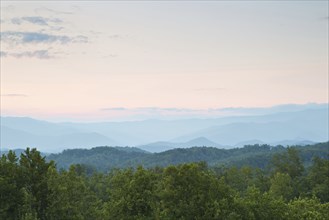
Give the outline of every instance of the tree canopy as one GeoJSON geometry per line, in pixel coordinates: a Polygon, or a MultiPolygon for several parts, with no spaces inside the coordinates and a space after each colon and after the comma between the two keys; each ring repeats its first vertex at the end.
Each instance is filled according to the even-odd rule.
{"type": "Polygon", "coordinates": [[[104,173],[82,164],[71,165],[68,169],[57,169],[54,161],[49,161],[36,150],[27,148],[18,158],[12,150],[0,158],[0,219],[50,220],[61,219],[65,220],[106,219],[255,219],[328,219],[329,207],[329,161],[327,157],[314,156],[310,165],[305,167],[301,156],[303,152],[295,148],[289,148],[271,155],[267,168],[257,168],[250,166],[232,166],[226,165],[210,166],[205,162],[182,163],[177,165],[146,167],[141,166],[125,168],[113,168],[104,173]]]}

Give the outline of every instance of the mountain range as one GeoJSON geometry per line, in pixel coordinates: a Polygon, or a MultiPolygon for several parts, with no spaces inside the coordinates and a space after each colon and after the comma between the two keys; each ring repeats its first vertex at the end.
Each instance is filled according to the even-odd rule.
{"type": "Polygon", "coordinates": [[[328,104],[314,104],[310,105],[301,105],[293,108],[285,112],[281,112],[282,108],[274,107],[267,110],[270,114],[236,116],[213,118],[199,118],[171,120],[159,120],[155,119],[139,121],[109,122],[79,123],[66,122],[58,123],[50,122],[24,117],[1,117],[1,147],[12,149],[17,148],[36,147],[42,151],[47,152],[59,152],[65,149],[72,148],[90,148],[96,146],[135,146],[147,151],[154,152],[159,152],[179,147],[183,148],[197,146],[210,146],[220,148],[224,148],[241,147],[245,145],[252,144],[292,145],[297,144],[301,145],[328,141],[329,137],[328,126],[328,104]]]}

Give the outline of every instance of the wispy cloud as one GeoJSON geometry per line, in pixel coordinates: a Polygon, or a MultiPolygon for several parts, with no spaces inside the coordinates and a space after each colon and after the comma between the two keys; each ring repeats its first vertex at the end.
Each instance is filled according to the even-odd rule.
{"type": "Polygon", "coordinates": [[[37,16],[39,17],[23,17],[22,20],[35,24],[40,25],[44,25],[48,26],[50,22],[51,23],[54,23],[58,24],[64,22],[60,19],[56,18],[47,18],[41,17],[37,16]]]}
{"type": "Polygon", "coordinates": [[[47,59],[52,58],[54,57],[49,54],[48,50],[38,50],[34,51],[27,51],[19,53],[13,53],[7,54],[10,56],[17,58],[30,58],[47,59]]]}
{"type": "Polygon", "coordinates": [[[24,94],[17,94],[13,93],[11,94],[1,94],[1,97],[28,97],[28,95],[24,94]]]}
{"type": "Polygon", "coordinates": [[[40,50],[28,51],[16,52],[12,52],[0,51],[0,57],[6,57],[21,58],[29,58],[46,59],[55,58],[55,56],[50,53],[48,49],[44,50],[40,50]]]}
{"type": "Polygon", "coordinates": [[[49,26],[51,22],[52,23],[57,24],[64,22],[60,19],[56,18],[49,18],[38,16],[28,16],[26,17],[16,17],[11,19],[11,23],[13,24],[20,25],[24,22],[32,23],[33,24],[43,26],[49,26]]]}
{"type": "Polygon", "coordinates": [[[0,34],[1,38],[1,41],[19,44],[34,43],[55,43],[66,44],[71,42],[76,43],[87,43],[88,41],[88,37],[84,36],[78,36],[72,37],[65,35],[55,35],[42,33],[34,32],[22,32],[9,31],[5,32],[1,32],[0,34]]]}
{"type": "Polygon", "coordinates": [[[24,58],[51,59],[50,58],[55,58],[55,54],[64,54],[64,52],[60,52],[57,46],[61,45],[65,45],[81,43],[88,43],[90,42],[88,37],[83,35],[65,34],[58,34],[63,28],[60,24],[64,23],[61,19],[57,18],[53,18],[38,16],[23,16],[21,17],[15,17],[9,20],[4,21],[13,24],[17,24],[16,28],[21,28],[18,30],[8,30],[0,32],[0,40],[2,44],[2,48],[1,57],[24,58]],[[33,31],[23,31],[26,23],[35,24],[39,30],[33,31]],[[56,45],[57,48],[55,53],[52,48],[51,50],[51,45],[56,45]]]}

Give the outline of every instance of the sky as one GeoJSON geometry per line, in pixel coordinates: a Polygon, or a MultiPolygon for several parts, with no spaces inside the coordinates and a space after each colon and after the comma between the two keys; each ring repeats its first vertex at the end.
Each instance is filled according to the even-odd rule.
{"type": "Polygon", "coordinates": [[[220,114],[216,109],[227,108],[247,108],[266,107],[285,104],[328,103],[328,1],[136,1],[18,1],[1,1],[1,116],[25,116],[53,120],[91,121],[114,120],[149,117],[208,115],[212,116],[220,114]]]}

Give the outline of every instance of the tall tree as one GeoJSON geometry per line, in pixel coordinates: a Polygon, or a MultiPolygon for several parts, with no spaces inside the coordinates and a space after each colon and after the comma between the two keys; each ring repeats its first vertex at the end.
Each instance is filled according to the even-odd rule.
{"type": "Polygon", "coordinates": [[[155,188],[156,180],[157,182],[156,176],[154,173],[141,167],[138,167],[135,172],[133,169],[128,169],[124,171],[116,171],[110,182],[110,200],[108,203],[108,211],[110,219],[155,219],[156,201],[155,188]]]}
{"type": "Polygon", "coordinates": [[[24,202],[24,194],[22,188],[24,183],[22,178],[20,174],[20,168],[17,163],[18,159],[13,151],[9,151],[7,155],[2,155],[0,162],[0,219],[9,219],[7,220],[15,219],[19,219],[21,215],[20,211],[22,206],[24,202]]]}
{"type": "Polygon", "coordinates": [[[48,204],[48,191],[47,174],[49,167],[54,168],[54,162],[46,162],[45,157],[42,157],[39,151],[37,151],[34,147],[31,151],[28,147],[23,154],[22,152],[19,163],[22,170],[22,177],[25,181],[25,185],[24,188],[26,193],[29,194],[28,198],[30,199],[29,204],[31,209],[37,213],[37,217],[42,220],[46,218],[46,211],[48,204]]]}
{"type": "Polygon", "coordinates": [[[309,173],[307,177],[309,181],[311,189],[312,189],[312,194],[319,198],[321,202],[329,202],[329,160],[324,158],[316,157],[313,160],[313,164],[310,169],[309,173]]]}
{"type": "Polygon", "coordinates": [[[288,147],[286,151],[287,152],[276,154],[272,157],[271,164],[272,164],[273,174],[277,173],[278,172],[287,174],[293,179],[302,175],[304,168],[302,161],[299,155],[299,151],[295,148],[291,147],[288,147]]]}

